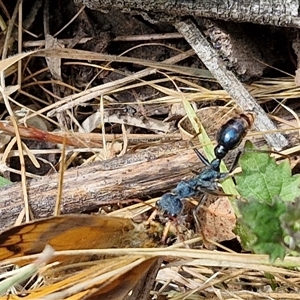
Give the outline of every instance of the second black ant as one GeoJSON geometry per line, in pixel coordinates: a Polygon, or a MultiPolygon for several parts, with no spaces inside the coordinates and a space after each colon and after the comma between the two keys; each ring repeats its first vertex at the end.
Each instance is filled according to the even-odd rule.
{"type": "Polygon", "coordinates": [[[223,158],[232,150],[240,144],[250,128],[251,128],[254,120],[253,114],[242,114],[229,120],[221,127],[216,137],[217,143],[216,147],[214,149],[215,158],[210,163],[196,148],[194,150],[198,157],[207,167],[197,175],[188,180],[179,182],[175,189],[174,189],[169,193],[164,194],[157,202],[157,208],[165,214],[172,217],[175,217],[181,214],[183,210],[183,205],[182,200],[186,198],[198,196],[202,193],[217,194],[218,186],[218,180],[226,178],[236,166],[239,156],[239,154],[235,160],[228,174],[226,173],[220,172],[220,165],[223,158]]]}

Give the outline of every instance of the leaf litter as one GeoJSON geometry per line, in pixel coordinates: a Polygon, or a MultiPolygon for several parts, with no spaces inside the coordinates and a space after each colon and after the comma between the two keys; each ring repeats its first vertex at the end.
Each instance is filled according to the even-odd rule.
{"type": "MultiPolygon", "coordinates": [[[[296,208],[300,205],[297,199],[298,179],[292,179],[288,165],[274,165],[271,159],[264,156],[263,170],[256,163],[254,172],[262,175],[258,178],[253,175],[252,184],[263,181],[261,194],[254,185],[249,192],[251,182],[247,182],[244,199],[254,200],[246,210],[252,212],[244,219],[251,224],[254,215],[261,213],[261,226],[275,221],[273,228],[265,226],[257,230],[254,224],[254,234],[258,235],[255,249],[259,252],[267,250],[274,262],[271,266],[268,256],[216,251],[193,248],[202,248],[201,238],[194,234],[194,228],[189,228],[189,219],[184,220],[187,227],[182,241],[178,240],[178,226],[175,226],[168,241],[173,245],[165,249],[159,249],[162,226],[155,220],[155,226],[149,226],[150,240],[154,239],[154,247],[143,249],[135,248],[134,234],[129,249],[105,249],[109,251],[94,250],[93,255],[103,255],[103,259],[85,262],[79,262],[65,266],[50,265],[45,269],[39,269],[50,285],[39,290],[25,291],[35,297],[47,299],[46,294],[61,298],[71,294],[70,299],[76,299],[96,295],[106,289],[117,292],[121,289],[126,277],[130,277],[130,282],[123,290],[124,297],[133,289],[140,289],[134,283],[142,280],[145,271],[151,269],[157,261],[149,258],[165,257],[158,274],[156,288],[152,292],[153,297],[165,296],[174,299],[192,298],[194,293],[205,298],[209,297],[213,299],[239,297],[243,299],[255,299],[259,297],[283,299],[291,299],[300,290],[295,282],[299,281],[299,273],[289,268],[299,268],[299,259],[287,256],[283,262],[274,258],[284,256],[281,237],[285,240],[285,245],[292,245],[294,250],[298,250],[298,216],[296,208]],[[269,178],[263,171],[277,174],[277,178],[269,178]],[[103,289],[91,289],[101,283],[103,289]],[[273,186],[274,180],[280,185],[282,189],[273,186]],[[272,236],[271,245],[269,240],[262,238],[272,236]],[[70,289],[76,282],[78,289],[70,289]],[[59,284],[62,294],[57,294],[59,284]],[[288,232],[288,236],[282,236],[283,232],[288,232]],[[90,281],[94,278],[97,284],[90,281]]],[[[141,145],[154,132],[157,136],[156,143],[165,140],[160,134],[175,127],[173,123],[166,125],[160,120],[167,115],[170,106],[181,104],[182,99],[201,105],[221,100],[230,104],[231,98],[220,88],[203,88],[201,79],[213,80],[207,70],[199,68],[176,66],[169,62],[158,62],[136,57],[124,57],[71,49],[52,49],[48,51],[38,50],[16,54],[1,61],[0,70],[5,72],[23,59],[37,61],[33,54],[41,58],[51,57],[57,60],[84,61],[102,62],[100,78],[106,72],[123,74],[122,79],[113,79],[108,83],[98,84],[95,88],[88,85],[85,91],[78,89],[77,82],[73,85],[56,77],[56,83],[60,88],[53,94],[58,98],[56,104],[49,101],[51,93],[46,86],[54,81],[31,80],[46,70],[34,70],[24,78],[18,97],[8,98],[15,106],[26,109],[28,103],[22,102],[21,95],[26,95],[36,106],[35,111],[29,110],[25,119],[18,120],[20,128],[18,137],[33,140],[45,139],[60,144],[65,143],[74,147],[68,165],[78,165],[97,158],[99,152],[111,147],[106,147],[106,143],[113,143],[116,135],[113,130],[114,126],[120,128],[120,124],[126,124],[126,136],[129,141],[128,152],[141,145]],[[59,129],[57,133],[26,126],[26,120],[37,115],[44,119],[67,110],[73,126],[65,127],[51,119],[51,125],[59,129]],[[79,134],[80,122],[93,116],[98,118],[87,131],[98,130],[98,136],[92,139],[90,133],[79,134]],[[120,114],[120,109],[125,110],[127,106],[143,108],[146,115],[126,118],[120,114]],[[115,63],[126,64],[135,64],[149,68],[137,73],[123,72],[122,68],[115,67],[115,63]],[[89,104],[97,108],[84,119],[77,116],[86,113],[80,109],[89,104]],[[127,92],[131,93],[136,88],[137,101],[132,101],[132,97],[123,97],[127,92]],[[163,79],[150,80],[147,76],[159,73],[163,75],[163,79]],[[114,124],[105,135],[103,126],[106,121],[114,124]],[[152,88],[152,96],[142,94],[139,89],[152,88]],[[154,127],[149,127],[148,118],[154,115],[154,127]],[[87,159],[80,148],[93,152],[87,159]],[[37,92],[36,87],[42,87],[44,94],[37,92]],[[65,88],[70,88],[68,92],[59,94],[65,88]],[[115,99],[119,97],[125,100],[121,103],[115,99]],[[180,88],[174,89],[174,81],[180,88]],[[102,111],[99,102],[103,101],[102,111]],[[157,117],[154,112],[161,112],[157,117]],[[78,130],[72,130],[78,126],[78,130]]],[[[267,102],[273,99],[292,99],[298,97],[298,88],[294,83],[293,78],[265,78],[246,87],[258,101],[267,102]]],[[[124,207],[112,204],[101,208],[102,213],[143,220],[153,208],[154,201],[150,200],[148,205],[142,202],[124,207]]],[[[5,136],[16,134],[6,126],[6,121],[1,121],[1,129],[5,136]]],[[[47,241],[55,229],[41,230],[41,234],[45,234],[47,241]]],[[[13,81],[10,86],[2,87],[8,96],[12,95],[13,81]]],[[[73,255],[83,256],[83,252],[76,254],[70,251],[61,256],[69,258],[73,255]]],[[[2,159],[2,163],[8,160],[9,154],[16,153],[11,150],[2,159]]],[[[209,120],[219,119],[216,115],[208,113],[209,120]]],[[[175,113],[173,120],[182,118],[181,113],[175,113]]],[[[53,228],[60,222],[54,218],[52,222],[53,228]]],[[[26,154],[23,146],[18,153],[26,154]]],[[[91,62],[88,66],[92,71],[94,67],[91,62]]],[[[251,174],[243,177],[250,180],[251,174]]],[[[88,248],[93,249],[92,244],[87,244],[88,248]]],[[[169,141],[176,135],[170,134],[169,141]]],[[[83,224],[79,224],[78,228],[84,228],[83,224]]],[[[36,227],[37,223],[33,222],[31,226],[36,227]]],[[[10,298],[18,299],[17,295],[10,298]]],[[[84,230],[82,236],[88,233],[84,230]]],[[[7,250],[2,246],[1,251],[7,250]]],[[[17,244],[19,240],[12,240],[17,244]]],[[[120,129],[117,134],[121,135],[120,129]]]]}

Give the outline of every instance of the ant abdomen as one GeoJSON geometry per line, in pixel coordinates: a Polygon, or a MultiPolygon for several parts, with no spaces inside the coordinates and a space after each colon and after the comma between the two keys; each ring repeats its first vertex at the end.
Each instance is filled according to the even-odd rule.
{"type": "Polygon", "coordinates": [[[253,114],[242,114],[239,116],[229,120],[228,122],[223,125],[217,134],[217,145],[214,150],[216,158],[223,159],[229,151],[235,149],[241,142],[249,130],[252,126],[254,119],[253,114]]]}

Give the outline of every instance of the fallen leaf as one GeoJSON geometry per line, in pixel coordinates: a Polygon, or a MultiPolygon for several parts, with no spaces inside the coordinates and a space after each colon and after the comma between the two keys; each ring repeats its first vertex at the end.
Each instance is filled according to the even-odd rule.
{"type": "MultiPolygon", "coordinates": [[[[209,240],[219,242],[234,239],[235,235],[232,231],[235,227],[236,221],[236,217],[233,209],[230,202],[227,197],[221,197],[209,205],[209,207],[200,210],[200,221],[201,231],[205,240],[209,240]]],[[[212,245],[206,242],[205,243],[206,248],[212,248],[212,245]]],[[[215,198],[215,196],[208,195],[208,197],[215,198]]]]}

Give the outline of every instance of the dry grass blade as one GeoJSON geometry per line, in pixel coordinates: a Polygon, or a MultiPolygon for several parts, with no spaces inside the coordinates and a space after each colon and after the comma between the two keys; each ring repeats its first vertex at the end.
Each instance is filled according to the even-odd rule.
{"type": "MultiPolygon", "coordinates": [[[[200,291],[208,297],[212,297],[217,291],[221,293],[225,299],[230,299],[230,296],[244,297],[251,295],[254,297],[275,297],[275,299],[295,299],[295,293],[298,293],[299,272],[290,270],[291,267],[300,267],[300,262],[299,258],[295,258],[287,257],[285,261],[276,261],[274,266],[271,265],[267,256],[262,255],[223,253],[215,251],[210,251],[186,249],[113,249],[91,250],[63,251],[56,252],[55,255],[60,257],[74,255],[110,255],[125,256],[118,261],[124,261],[124,269],[116,269],[116,275],[122,273],[132,267],[125,255],[130,255],[130,259],[145,257],[156,257],[161,256],[165,257],[165,261],[170,261],[169,265],[165,266],[162,271],[158,274],[157,281],[165,286],[159,293],[164,294],[165,287],[172,282],[182,293],[178,293],[178,299],[184,299],[184,297],[200,291]],[[277,292],[264,288],[273,285],[277,286],[277,292]],[[256,292],[247,290],[247,286],[257,288],[256,292]],[[293,290],[289,294],[285,293],[286,289],[293,286],[293,290]]],[[[101,268],[101,276],[95,269],[99,270],[99,266],[92,267],[64,281],[66,283],[62,286],[63,294],[68,285],[74,286],[74,282],[77,282],[76,288],[80,287],[84,289],[94,280],[108,280],[114,273],[106,271],[104,260],[100,265],[104,264],[101,268]],[[94,274],[92,277],[88,274],[94,274]]],[[[22,258],[10,260],[16,262],[22,258]]],[[[46,290],[52,292],[52,287],[50,287],[46,290]]],[[[111,263],[118,262],[114,258],[111,263]]],[[[71,290],[75,293],[75,288],[71,290]]],[[[137,279],[133,279],[133,283],[137,279]]]]}
{"type": "MultiPolygon", "coordinates": [[[[108,297],[108,295],[114,299],[127,299],[128,295],[132,290],[136,293],[141,293],[138,289],[139,283],[144,281],[146,275],[151,276],[149,272],[157,262],[157,259],[153,258],[150,259],[143,256],[126,256],[118,258],[106,259],[98,261],[88,264],[75,264],[71,265],[66,268],[48,268],[39,275],[45,277],[46,285],[32,291],[28,290],[28,296],[32,299],[91,299],[88,297],[108,297]],[[67,274],[71,272],[72,276],[67,274]]],[[[12,296],[12,299],[22,299],[22,297],[12,296]]]]}

